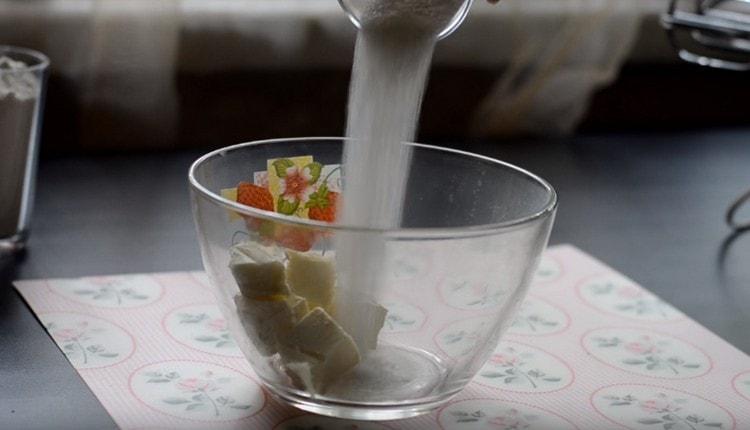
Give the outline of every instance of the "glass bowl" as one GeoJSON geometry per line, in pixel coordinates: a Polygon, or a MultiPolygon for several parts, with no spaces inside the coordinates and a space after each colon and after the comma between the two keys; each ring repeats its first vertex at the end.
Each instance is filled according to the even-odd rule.
{"type": "Polygon", "coordinates": [[[491,354],[524,297],[549,236],[557,204],[556,192],[546,181],[522,169],[491,158],[460,151],[409,143],[413,153],[401,226],[393,230],[323,221],[280,214],[273,209],[289,209],[266,191],[263,172],[270,168],[267,182],[290,180],[304,172],[312,185],[307,201],[318,199],[324,182],[328,193],[347,183],[335,175],[346,139],[336,138],[295,138],[244,143],[210,152],[194,162],[189,171],[193,211],[203,262],[219,306],[241,351],[270,392],[301,410],[335,417],[368,420],[392,420],[426,413],[442,405],[468,384],[491,354]],[[336,281],[347,268],[338,266],[335,249],[341,241],[385,242],[385,265],[371,275],[382,279],[377,289],[364,292],[336,281]],[[288,158],[304,156],[325,167],[321,170],[307,166],[295,170],[288,158]],[[244,197],[237,197],[236,189],[241,182],[251,183],[255,180],[259,185],[242,187],[244,197]],[[234,200],[255,203],[251,208],[234,200]]]}

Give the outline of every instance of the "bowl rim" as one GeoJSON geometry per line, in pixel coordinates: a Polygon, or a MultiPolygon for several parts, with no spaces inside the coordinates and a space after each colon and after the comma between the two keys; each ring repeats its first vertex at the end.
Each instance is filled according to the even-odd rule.
{"type": "Polygon", "coordinates": [[[223,147],[209,152],[201,156],[192,163],[188,172],[188,179],[192,190],[200,195],[217,204],[238,213],[262,219],[314,229],[371,233],[378,233],[397,238],[428,238],[467,237],[496,234],[521,228],[554,215],[558,204],[558,198],[555,189],[543,178],[521,167],[490,157],[466,151],[412,142],[404,142],[405,145],[434,151],[445,152],[486,162],[506,168],[529,178],[544,188],[550,196],[541,209],[522,217],[502,222],[452,227],[433,227],[385,228],[343,224],[332,224],[325,222],[289,216],[244,205],[225,198],[211,191],[199,182],[196,176],[197,169],[209,159],[248,147],[284,143],[292,143],[322,141],[344,141],[352,139],[344,137],[315,136],[307,137],[279,138],[250,141],[223,147]]]}
{"type": "Polygon", "coordinates": [[[15,53],[29,56],[37,61],[36,63],[17,69],[0,69],[0,75],[5,74],[16,74],[43,71],[49,67],[50,61],[48,57],[43,53],[32,49],[11,45],[0,44],[0,56],[15,53]]]}

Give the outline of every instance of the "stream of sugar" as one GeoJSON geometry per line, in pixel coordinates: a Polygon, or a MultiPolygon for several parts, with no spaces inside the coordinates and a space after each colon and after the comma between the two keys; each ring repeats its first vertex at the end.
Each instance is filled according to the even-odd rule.
{"type": "MultiPolygon", "coordinates": [[[[344,191],[340,216],[342,223],[384,229],[400,226],[411,159],[411,149],[401,143],[414,141],[420,108],[438,33],[456,13],[464,0],[374,0],[363,14],[356,44],[348,108],[347,136],[351,139],[344,148],[344,191]]],[[[386,267],[387,258],[385,237],[380,233],[340,233],[336,239],[337,266],[339,270],[339,285],[350,292],[338,296],[337,319],[352,336],[362,351],[371,322],[351,310],[357,309],[354,302],[366,297],[377,297],[386,267]]]]}

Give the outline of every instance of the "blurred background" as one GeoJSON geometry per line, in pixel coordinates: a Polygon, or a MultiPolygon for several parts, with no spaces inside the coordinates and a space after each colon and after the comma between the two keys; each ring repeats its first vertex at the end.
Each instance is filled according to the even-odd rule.
{"type": "MultiPolygon", "coordinates": [[[[261,138],[342,134],[355,31],[334,0],[0,0],[0,42],[42,50],[52,61],[41,151],[45,154],[212,147],[261,138]]],[[[750,82],[746,74],[700,67],[680,62],[658,20],[670,2],[664,0],[504,0],[497,7],[478,0],[463,27],[439,44],[422,114],[420,141],[488,140],[518,136],[564,136],[577,133],[691,129],[748,125],[750,82]]]]}

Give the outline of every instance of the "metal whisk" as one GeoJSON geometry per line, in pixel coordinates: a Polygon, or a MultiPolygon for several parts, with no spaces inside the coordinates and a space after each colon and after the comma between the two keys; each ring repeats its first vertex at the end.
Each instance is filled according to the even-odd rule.
{"type": "MultiPolygon", "coordinates": [[[[666,28],[670,42],[683,60],[705,66],[738,71],[750,71],[750,0],[693,0],[689,1],[671,0],[668,10],[662,17],[662,24],[666,28]]],[[[732,202],[726,212],[726,222],[735,232],[750,230],[750,221],[737,221],[737,214],[742,206],[750,202],[750,189],[732,202]]]]}
{"type": "Polygon", "coordinates": [[[750,0],[671,0],[668,11],[660,19],[667,30],[670,41],[682,60],[706,66],[731,70],[744,71],[750,70],[750,0]]]}

